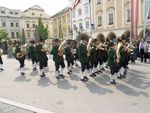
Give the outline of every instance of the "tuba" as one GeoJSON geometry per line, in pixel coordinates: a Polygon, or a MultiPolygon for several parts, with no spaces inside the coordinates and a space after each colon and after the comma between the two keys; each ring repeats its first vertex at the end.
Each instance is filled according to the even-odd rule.
{"type": "Polygon", "coordinates": [[[66,40],[64,40],[61,44],[58,49],[59,53],[58,54],[59,56],[63,56],[65,46],[66,42],[66,40]]]}
{"type": "Polygon", "coordinates": [[[25,49],[23,49],[18,53],[17,54],[17,58],[23,58],[26,54],[26,53],[25,49]]]}

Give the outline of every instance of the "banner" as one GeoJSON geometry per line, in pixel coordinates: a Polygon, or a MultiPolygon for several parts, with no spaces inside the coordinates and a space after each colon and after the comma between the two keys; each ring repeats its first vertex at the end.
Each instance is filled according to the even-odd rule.
{"type": "Polygon", "coordinates": [[[139,6],[139,0],[131,0],[131,36],[132,40],[137,40],[138,38],[138,17],[139,11],[138,13],[139,8],[138,10],[139,6]]]}
{"type": "Polygon", "coordinates": [[[73,9],[79,4],[80,0],[75,0],[73,9]]]}

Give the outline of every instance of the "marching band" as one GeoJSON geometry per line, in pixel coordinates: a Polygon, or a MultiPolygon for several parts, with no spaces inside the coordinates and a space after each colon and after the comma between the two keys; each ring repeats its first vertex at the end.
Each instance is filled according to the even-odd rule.
{"type": "MultiPolygon", "coordinates": [[[[27,52],[26,49],[26,45],[22,45],[18,43],[17,44],[15,48],[15,56],[18,61],[19,61],[20,65],[20,71],[19,75],[23,76],[25,75],[24,68],[25,63],[26,55],[29,54],[31,61],[32,61],[33,71],[38,71],[37,67],[39,63],[40,77],[44,78],[46,76],[45,72],[45,68],[48,67],[48,60],[47,53],[51,54],[53,56],[53,60],[55,65],[55,74],[57,79],[61,79],[65,78],[63,71],[66,66],[65,65],[65,59],[67,63],[67,70],[69,75],[73,73],[73,68],[78,67],[77,59],[79,61],[81,65],[79,77],[82,82],[87,82],[89,81],[89,77],[95,77],[104,70],[109,67],[110,71],[110,79],[108,82],[111,84],[116,84],[115,78],[121,79],[125,79],[126,78],[129,59],[130,53],[132,52],[132,48],[134,48],[132,44],[128,42],[128,37],[127,37],[123,34],[122,36],[117,38],[117,36],[113,33],[108,35],[106,39],[106,41],[103,35],[99,35],[99,37],[93,38],[84,33],[82,33],[81,32],[79,41],[69,39],[67,40],[53,39],[53,43],[51,51],[49,51],[50,49],[45,45],[44,40],[40,40],[40,41],[41,42],[37,43],[33,40],[31,40],[28,49],[28,53],[27,52]]],[[[0,51],[0,70],[3,70],[2,66],[3,62],[1,57],[2,53],[2,51],[0,51]]]]}

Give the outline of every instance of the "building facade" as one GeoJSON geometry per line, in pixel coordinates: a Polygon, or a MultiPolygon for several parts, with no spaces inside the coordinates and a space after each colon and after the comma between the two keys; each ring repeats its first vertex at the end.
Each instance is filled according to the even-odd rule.
{"type": "Polygon", "coordinates": [[[19,10],[9,9],[4,7],[0,7],[0,27],[6,31],[8,32],[8,37],[12,39],[14,39],[19,38],[19,34],[21,31],[21,18],[20,20],[21,16],[21,11],[19,10]]]}
{"type": "Polygon", "coordinates": [[[52,32],[51,17],[44,12],[44,8],[43,10],[40,6],[36,5],[33,6],[22,12],[19,10],[14,10],[3,7],[0,7],[0,27],[8,32],[8,37],[11,39],[17,39],[19,38],[19,34],[21,34],[22,30],[23,29],[24,29],[25,35],[26,40],[33,39],[35,38],[35,32],[36,26],[40,17],[45,27],[47,27],[49,36],[50,39],[52,36],[52,32]]]}
{"type": "Polygon", "coordinates": [[[53,31],[52,29],[53,33],[53,37],[56,38],[63,38],[65,39],[72,38],[71,26],[70,13],[70,9],[67,7],[65,8],[54,15],[52,17],[52,21],[53,31]]]}
{"type": "MultiPolygon", "coordinates": [[[[131,0],[92,0],[92,4],[93,10],[92,15],[93,13],[93,20],[95,28],[93,32],[93,33],[95,37],[98,33],[102,33],[106,36],[111,31],[115,32],[118,36],[122,35],[122,33],[126,30],[130,30],[131,26],[131,19],[130,21],[131,13],[131,0]]],[[[139,2],[139,12],[138,19],[139,17],[138,24],[138,33],[142,32],[141,31],[144,27],[144,5],[145,0],[138,0],[139,2]]],[[[150,27],[150,14],[149,12],[148,18],[148,22],[147,27],[150,27]]]]}
{"type": "Polygon", "coordinates": [[[35,38],[35,32],[36,26],[38,23],[39,18],[41,18],[42,22],[43,23],[46,28],[47,26],[49,37],[50,38],[52,33],[51,32],[51,17],[44,12],[44,8],[43,10],[40,6],[36,5],[34,6],[33,6],[29,8],[21,13],[21,19],[22,29],[24,29],[26,38],[28,39],[32,39],[35,38]]]}
{"type": "Polygon", "coordinates": [[[91,34],[92,30],[92,12],[91,1],[93,0],[80,0],[80,1],[75,8],[73,5],[74,5],[74,2],[76,1],[73,0],[69,2],[71,3],[69,4],[73,4],[72,6],[73,6],[71,13],[70,15],[71,15],[72,24],[73,38],[74,40],[80,32],[82,32],[86,33],[91,34]]]}

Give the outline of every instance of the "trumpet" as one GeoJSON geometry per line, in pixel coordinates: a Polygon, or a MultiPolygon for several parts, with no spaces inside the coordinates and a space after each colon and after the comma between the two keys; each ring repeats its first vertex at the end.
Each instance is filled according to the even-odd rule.
{"type": "Polygon", "coordinates": [[[59,56],[63,56],[65,46],[66,42],[66,40],[64,40],[61,44],[58,49],[59,53],[58,54],[59,56]]]}

